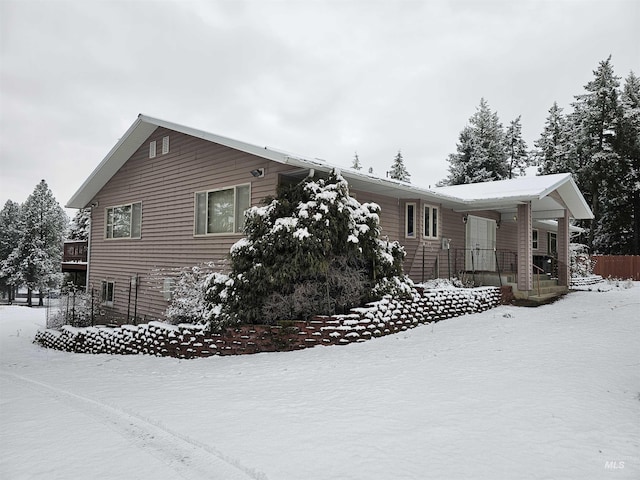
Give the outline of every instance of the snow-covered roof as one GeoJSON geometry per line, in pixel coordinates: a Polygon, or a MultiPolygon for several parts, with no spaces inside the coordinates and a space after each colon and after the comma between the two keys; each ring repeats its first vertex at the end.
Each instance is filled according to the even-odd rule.
{"type": "Polygon", "coordinates": [[[67,203],[67,208],[84,208],[157,128],[161,127],[215,143],[263,158],[302,169],[314,169],[323,173],[337,168],[352,188],[402,199],[420,199],[441,204],[446,207],[462,211],[485,209],[497,210],[509,215],[519,202],[535,200],[534,211],[539,207],[551,214],[544,218],[556,218],[563,215],[557,213],[566,204],[572,218],[592,218],[591,213],[570,174],[518,178],[513,180],[431,189],[338,166],[319,159],[290,153],[268,147],[262,147],[141,114],[67,203]],[[543,198],[549,199],[542,205],[538,205],[543,198]]]}
{"type": "Polygon", "coordinates": [[[516,204],[524,202],[531,202],[535,218],[557,218],[562,217],[562,210],[567,207],[571,217],[578,219],[591,219],[593,215],[589,207],[574,181],[571,174],[567,173],[549,175],[518,177],[506,180],[441,187],[436,188],[435,192],[458,198],[471,208],[478,210],[490,208],[508,214],[516,211],[516,204]]]}

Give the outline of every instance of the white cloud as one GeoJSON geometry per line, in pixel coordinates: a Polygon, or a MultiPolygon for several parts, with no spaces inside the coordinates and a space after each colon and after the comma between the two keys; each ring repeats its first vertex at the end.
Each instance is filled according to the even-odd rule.
{"type": "Polygon", "coordinates": [[[349,165],[356,150],[365,168],[372,166],[379,175],[388,169],[397,150],[401,149],[414,183],[434,184],[446,175],[448,153],[454,152],[458,135],[483,96],[505,124],[520,114],[529,146],[537,138],[553,100],[566,108],[590,78],[599,61],[612,54],[616,73],[624,78],[640,57],[639,8],[636,1],[584,2],[562,1],[487,2],[275,1],[149,2],[37,2],[8,0],[0,3],[1,32],[0,155],[2,170],[1,201],[26,199],[40,178],[46,178],[61,204],[66,202],[140,112],[244,140],[349,165]]]}

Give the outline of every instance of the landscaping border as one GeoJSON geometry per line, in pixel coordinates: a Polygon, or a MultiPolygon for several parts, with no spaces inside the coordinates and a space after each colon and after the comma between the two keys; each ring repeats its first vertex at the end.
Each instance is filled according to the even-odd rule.
{"type": "Polygon", "coordinates": [[[420,325],[470,313],[476,313],[501,305],[504,294],[499,287],[479,287],[466,289],[416,290],[409,300],[399,300],[388,297],[361,308],[352,309],[350,315],[318,316],[309,321],[297,321],[283,322],[278,325],[242,325],[236,328],[229,328],[220,333],[208,331],[205,326],[188,324],[172,325],[160,322],[151,322],[147,324],[112,327],[101,326],[80,328],[65,326],[60,330],[38,330],[33,342],[44,347],[70,352],[100,354],[145,354],[183,358],[209,357],[215,355],[236,355],[266,352],[299,350],[319,345],[342,345],[400,332],[420,325]]]}

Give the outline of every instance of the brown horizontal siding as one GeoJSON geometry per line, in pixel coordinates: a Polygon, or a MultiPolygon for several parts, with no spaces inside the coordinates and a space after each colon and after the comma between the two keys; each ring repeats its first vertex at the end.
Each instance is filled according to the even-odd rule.
{"type": "Polygon", "coordinates": [[[157,129],[123,167],[118,171],[93,200],[100,202],[91,215],[93,220],[89,283],[99,293],[101,281],[107,279],[115,281],[114,311],[126,316],[128,306],[132,317],[135,306],[135,291],[129,302],[129,278],[135,274],[139,274],[137,313],[148,318],[161,317],[167,305],[161,290],[163,278],[174,275],[176,268],[211,261],[222,266],[228,257],[230,246],[240,239],[241,235],[229,235],[194,237],[194,192],[228,187],[241,184],[251,184],[251,203],[258,205],[266,195],[274,194],[279,172],[289,167],[192,137],[163,129],[157,129]],[[142,202],[142,227],[140,239],[108,240],[104,238],[105,208],[134,202],[142,202]],[[162,138],[165,134],[170,136],[170,152],[164,155],[160,154],[162,138]],[[147,158],[150,140],[157,140],[157,156],[153,159],[147,158]],[[256,168],[266,168],[266,177],[258,179],[251,176],[250,171],[256,168]]]}

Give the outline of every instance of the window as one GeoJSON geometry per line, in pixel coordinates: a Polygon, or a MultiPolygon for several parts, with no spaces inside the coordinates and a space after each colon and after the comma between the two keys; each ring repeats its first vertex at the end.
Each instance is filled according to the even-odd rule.
{"type": "Polygon", "coordinates": [[[137,238],[141,238],[141,202],[131,204],[106,208],[106,228],[105,237],[108,239],[116,239],[137,238]]]}
{"type": "Polygon", "coordinates": [[[195,235],[235,233],[242,233],[244,226],[244,213],[250,206],[250,185],[246,184],[220,190],[201,192],[195,193],[195,235]]]}
{"type": "Polygon", "coordinates": [[[548,232],[548,249],[547,251],[549,255],[556,255],[557,253],[557,237],[556,233],[548,232]]]}
{"type": "Polygon", "coordinates": [[[105,280],[106,281],[102,281],[101,290],[101,301],[105,306],[112,307],[114,298],[114,289],[115,285],[113,281],[109,281],[105,280]]]}
{"type": "Polygon", "coordinates": [[[438,207],[426,205],[424,207],[424,231],[423,236],[426,238],[438,238],[439,233],[438,230],[438,207]]]}
{"type": "Polygon", "coordinates": [[[166,154],[169,153],[169,136],[165,136],[162,140],[162,154],[166,154]]]}
{"type": "Polygon", "coordinates": [[[156,156],[156,141],[151,141],[149,145],[149,158],[155,158],[156,156]]]}
{"type": "Polygon", "coordinates": [[[538,231],[537,229],[533,229],[532,232],[532,249],[537,250],[538,248],[538,231]]]}
{"type": "Polygon", "coordinates": [[[405,206],[405,236],[409,238],[415,238],[415,226],[416,214],[415,216],[416,204],[414,203],[407,203],[405,206]]]}

